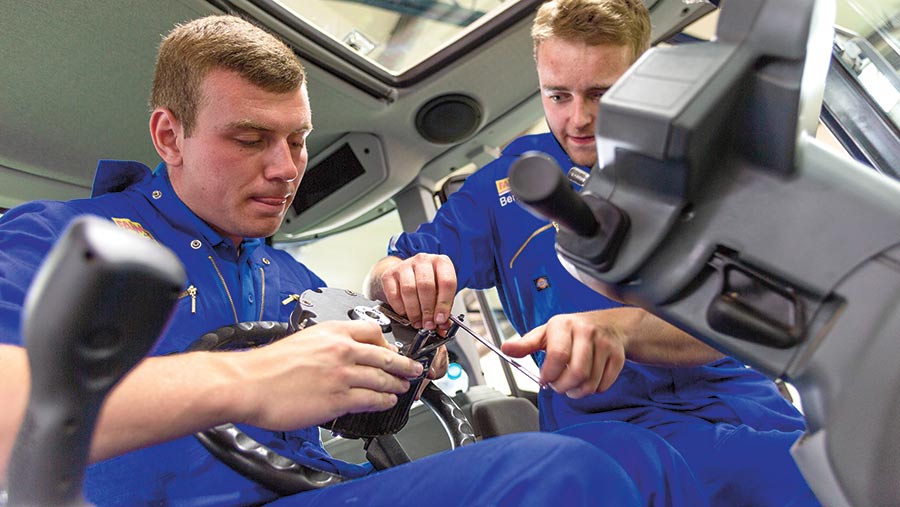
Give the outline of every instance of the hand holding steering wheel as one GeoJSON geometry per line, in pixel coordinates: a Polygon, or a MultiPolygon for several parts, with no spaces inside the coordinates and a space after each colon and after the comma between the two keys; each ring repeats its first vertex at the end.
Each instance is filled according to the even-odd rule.
{"type": "MultiPolygon", "coordinates": [[[[378,324],[388,341],[396,346],[401,354],[421,362],[426,373],[438,347],[455,336],[455,328],[442,337],[433,332],[412,328],[407,320],[395,314],[387,307],[353,292],[340,289],[324,288],[303,292],[289,322],[247,322],[224,327],[202,336],[189,347],[187,351],[244,349],[269,344],[307,327],[330,320],[366,320],[378,324]]],[[[231,423],[195,434],[199,441],[215,456],[243,475],[282,495],[288,495],[349,480],[342,476],[303,465],[278,454],[252,439],[231,423]]],[[[401,396],[394,407],[385,411],[344,415],[320,425],[345,438],[363,438],[368,459],[378,470],[411,461],[394,436],[406,425],[415,394],[424,380],[424,376],[411,381],[409,390],[401,396]]],[[[431,383],[423,391],[421,399],[435,414],[448,436],[451,449],[475,442],[472,426],[451,398],[431,383]]]]}

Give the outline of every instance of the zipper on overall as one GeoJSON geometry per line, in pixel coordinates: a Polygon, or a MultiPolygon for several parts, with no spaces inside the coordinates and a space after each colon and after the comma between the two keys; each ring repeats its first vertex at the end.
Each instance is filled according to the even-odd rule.
{"type": "MultiPolygon", "coordinates": [[[[208,258],[212,264],[220,280],[228,298],[236,323],[240,322],[234,301],[226,282],[215,260],[212,256],[208,256],[208,258]]],[[[259,269],[261,277],[260,311],[259,313],[258,320],[262,320],[264,312],[265,300],[265,272],[261,266],[259,269]]],[[[196,294],[196,289],[193,290],[196,294]]]]}

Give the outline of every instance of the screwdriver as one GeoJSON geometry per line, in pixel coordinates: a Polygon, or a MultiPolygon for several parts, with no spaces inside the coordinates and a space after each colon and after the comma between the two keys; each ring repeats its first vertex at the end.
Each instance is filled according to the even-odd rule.
{"type": "Polygon", "coordinates": [[[450,315],[449,320],[464,330],[474,338],[480,342],[506,362],[521,372],[527,377],[542,386],[544,385],[536,374],[526,369],[514,359],[505,354],[495,345],[475,332],[461,320],[461,318],[450,315]]]}

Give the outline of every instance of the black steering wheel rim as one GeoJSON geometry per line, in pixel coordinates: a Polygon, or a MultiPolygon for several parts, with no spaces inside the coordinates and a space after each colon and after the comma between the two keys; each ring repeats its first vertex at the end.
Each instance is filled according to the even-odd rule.
{"type": "MultiPolygon", "coordinates": [[[[198,433],[194,435],[210,453],[239,473],[250,479],[283,496],[320,488],[347,481],[349,478],[301,464],[289,458],[282,456],[256,441],[233,424],[224,424],[198,433]]],[[[190,345],[186,351],[235,350],[267,345],[292,333],[288,322],[256,321],[225,326],[202,336],[190,345]]],[[[428,383],[421,396],[421,401],[432,410],[448,436],[451,449],[476,442],[472,427],[461,409],[433,383],[428,383]]]]}

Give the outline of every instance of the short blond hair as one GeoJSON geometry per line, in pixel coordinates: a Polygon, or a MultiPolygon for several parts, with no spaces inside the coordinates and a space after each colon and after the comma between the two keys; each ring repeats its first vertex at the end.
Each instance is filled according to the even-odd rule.
{"type": "Polygon", "coordinates": [[[300,88],[305,80],[305,72],[298,58],[288,46],[275,36],[246,20],[228,15],[203,17],[175,27],[163,40],[159,48],[150,100],[150,108],[167,107],[184,126],[185,135],[189,136],[195,124],[198,109],[202,100],[201,85],[203,80],[211,70],[220,69],[232,71],[264,90],[276,93],[286,93],[300,88]]]}
{"type": "Polygon", "coordinates": [[[641,0],[550,0],[540,6],[534,20],[531,33],[534,44],[535,57],[541,43],[554,36],[568,41],[580,42],[591,45],[616,44],[630,46],[634,61],[651,46],[651,24],[648,10],[641,0]]]}

